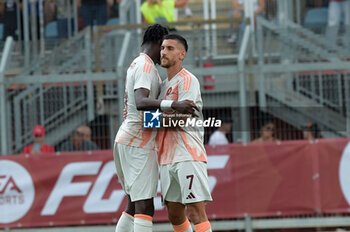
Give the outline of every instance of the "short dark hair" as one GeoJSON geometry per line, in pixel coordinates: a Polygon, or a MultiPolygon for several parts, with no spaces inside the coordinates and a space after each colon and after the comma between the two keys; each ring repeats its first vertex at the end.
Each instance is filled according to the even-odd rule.
{"type": "Polygon", "coordinates": [[[143,38],[142,46],[148,43],[155,43],[159,41],[162,41],[164,36],[167,35],[168,35],[168,30],[167,28],[162,26],[159,24],[155,24],[148,27],[145,32],[143,38]]]}
{"type": "Polygon", "coordinates": [[[170,39],[172,40],[176,40],[180,42],[184,47],[187,53],[188,47],[188,45],[186,39],[180,35],[176,34],[170,34],[165,36],[164,35],[164,40],[170,39]]]}

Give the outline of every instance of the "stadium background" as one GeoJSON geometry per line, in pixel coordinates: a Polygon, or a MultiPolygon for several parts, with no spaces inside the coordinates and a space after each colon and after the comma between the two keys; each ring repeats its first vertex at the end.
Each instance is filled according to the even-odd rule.
{"type": "MultiPolygon", "coordinates": [[[[230,142],[243,146],[260,136],[260,127],[268,120],[275,124],[275,135],[280,143],[302,140],[302,129],[308,122],[317,123],[322,140],[350,137],[350,81],[349,66],[350,49],[347,43],[350,39],[347,27],[341,26],[338,35],[334,35],[334,43],[325,37],[327,21],[327,6],[317,1],[295,0],[267,0],[264,14],[255,19],[252,13],[252,1],[245,0],[245,19],[241,21],[228,18],[232,5],[230,0],[189,0],[189,6],[194,14],[187,18],[183,9],[177,9],[177,22],[173,23],[180,34],[186,37],[189,43],[189,50],[184,66],[197,76],[201,82],[205,117],[213,116],[233,123],[232,130],[228,135],[230,142]],[[233,32],[232,24],[239,24],[235,43],[226,41],[233,32]]],[[[119,6],[119,18],[110,18],[104,26],[82,27],[78,11],[70,11],[73,23],[66,26],[74,28],[66,40],[58,37],[56,20],[45,22],[44,9],[39,3],[38,14],[35,18],[35,2],[28,1],[31,8],[23,0],[21,12],[17,7],[18,30],[14,39],[4,37],[5,20],[0,27],[3,37],[0,70],[0,129],[0,148],[3,155],[20,154],[24,146],[33,142],[32,129],[38,123],[46,128],[46,143],[53,145],[57,152],[62,144],[78,126],[86,124],[92,128],[92,140],[103,150],[112,150],[114,137],[122,120],[124,81],[127,67],[140,51],[141,35],[147,25],[141,23],[140,0],[123,0],[119,6]]],[[[349,218],[342,210],[331,214],[317,212],[307,216],[307,222],[303,221],[305,215],[292,216],[295,221],[288,227],[342,227],[350,225],[349,218]]],[[[252,229],[251,217],[224,222],[228,225],[226,229],[252,229]],[[243,223],[243,227],[234,227],[243,223]]],[[[287,224],[261,219],[266,228],[282,228],[287,224]]],[[[213,129],[208,128],[205,137],[206,144],[213,129]]],[[[75,0],[66,6],[74,10],[75,0]]],[[[165,72],[160,68],[160,75],[165,78],[165,72]]]]}

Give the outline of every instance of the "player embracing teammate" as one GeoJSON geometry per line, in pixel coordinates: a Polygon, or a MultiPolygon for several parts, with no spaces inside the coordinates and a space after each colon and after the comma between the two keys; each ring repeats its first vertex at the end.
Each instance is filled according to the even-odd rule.
{"type": "Polygon", "coordinates": [[[124,101],[124,121],[116,136],[114,148],[114,157],[119,181],[128,197],[128,203],[126,208],[119,220],[116,227],[116,232],[151,232],[154,210],[153,199],[157,192],[158,174],[157,151],[160,163],[161,181],[163,203],[167,206],[169,219],[173,226],[175,231],[193,231],[185,214],[185,209],[187,208],[191,222],[194,223],[196,232],[212,231],[205,212],[205,202],[211,200],[208,184],[206,164],[206,155],[203,143],[203,128],[172,129],[168,131],[143,128],[142,111],[159,109],[164,112],[169,110],[194,116],[199,112],[199,117],[202,117],[201,111],[202,105],[198,80],[182,67],[182,61],[186,55],[188,42],[178,35],[168,35],[167,29],[156,23],[146,29],[143,39],[143,52],[131,64],[127,72],[124,101]],[[162,53],[161,65],[167,69],[168,77],[162,84],[155,64],[160,63],[160,53],[162,53]],[[170,141],[173,147],[168,147],[170,141]],[[173,90],[168,92],[169,86],[173,90]]]}

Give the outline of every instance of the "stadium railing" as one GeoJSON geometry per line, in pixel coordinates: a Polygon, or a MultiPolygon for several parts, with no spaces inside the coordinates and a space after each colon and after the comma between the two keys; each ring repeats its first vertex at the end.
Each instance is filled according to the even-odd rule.
{"type": "MultiPolygon", "coordinates": [[[[223,19],[209,20],[196,20],[174,23],[179,33],[188,38],[190,49],[184,65],[198,77],[202,87],[202,94],[205,105],[204,114],[230,117],[234,122],[230,141],[249,141],[257,137],[262,121],[267,117],[274,117],[277,127],[276,135],[281,139],[294,139],[301,138],[300,129],[309,121],[320,123],[324,137],[347,136],[350,130],[344,126],[349,114],[349,81],[347,53],[340,47],[327,47],[323,39],[304,29],[290,23],[284,28],[264,19],[258,17],[256,33],[245,29],[250,37],[235,45],[228,44],[225,38],[230,29],[230,25],[234,20],[223,19]],[[205,47],[205,37],[208,31],[212,37],[212,29],[206,30],[205,24],[216,24],[217,48],[217,55],[212,57],[212,47],[205,47]],[[216,82],[207,84],[205,76],[212,76],[216,82]],[[241,115],[242,109],[248,108],[247,117],[241,115]],[[206,62],[211,62],[214,67],[205,68],[206,62]],[[246,91],[242,91],[240,84],[246,85],[246,91]],[[325,116],[315,118],[316,113],[325,116]],[[245,123],[251,128],[242,128],[245,123]],[[314,108],[311,112],[305,111],[314,108]]],[[[31,142],[31,128],[37,124],[44,124],[48,131],[47,141],[56,147],[80,124],[89,124],[94,127],[94,139],[104,148],[108,149],[113,142],[113,138],[121,122],[123,83],[127,66],[140,51],[141,30],[148,25],[132,24],[131,25],[103,26],[94,29],[92,35],[88,28],[66,42],[31,67],[23,70],[18,76],[4,79],[7,90],[7,124],[16,129],[6,130],[6,137],[9,149],[7,153],[19,153],[23,146],[31,142]],[[97,136],[100,126],[109,131],[102,135],[97,136]]],[[[206,134],[206,141],[212,131],[208,130],[206,134]]],[[[164,70],[160,69],[161,76],[165,76],[164,70]]],[[[12,58],[16,57],[18,53],[12,53],[12,58]]]]}

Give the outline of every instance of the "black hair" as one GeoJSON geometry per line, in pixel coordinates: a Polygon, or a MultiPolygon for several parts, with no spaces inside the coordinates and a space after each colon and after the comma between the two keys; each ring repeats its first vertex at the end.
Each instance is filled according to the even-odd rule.
{"type": "Polygon", "coordinates": [[[167,28],[162,26],[159,24],[155,24],[148,27],[145,32],[143,38],[142,46],[148,43],[155,43],[159,41],[162,41],[164,36],[167,35],[168,35],[168,30],[167,28]]]}
{"type": "Polygon", "coordinates": [[[184,47],[187,53],[188,47],[188,46],[187,42],[185,38],[177,34],[170,34],[165,36],[164,35],[164,40],[170,39],[172,40],[176,40],[180,42],[184,47]]]}

